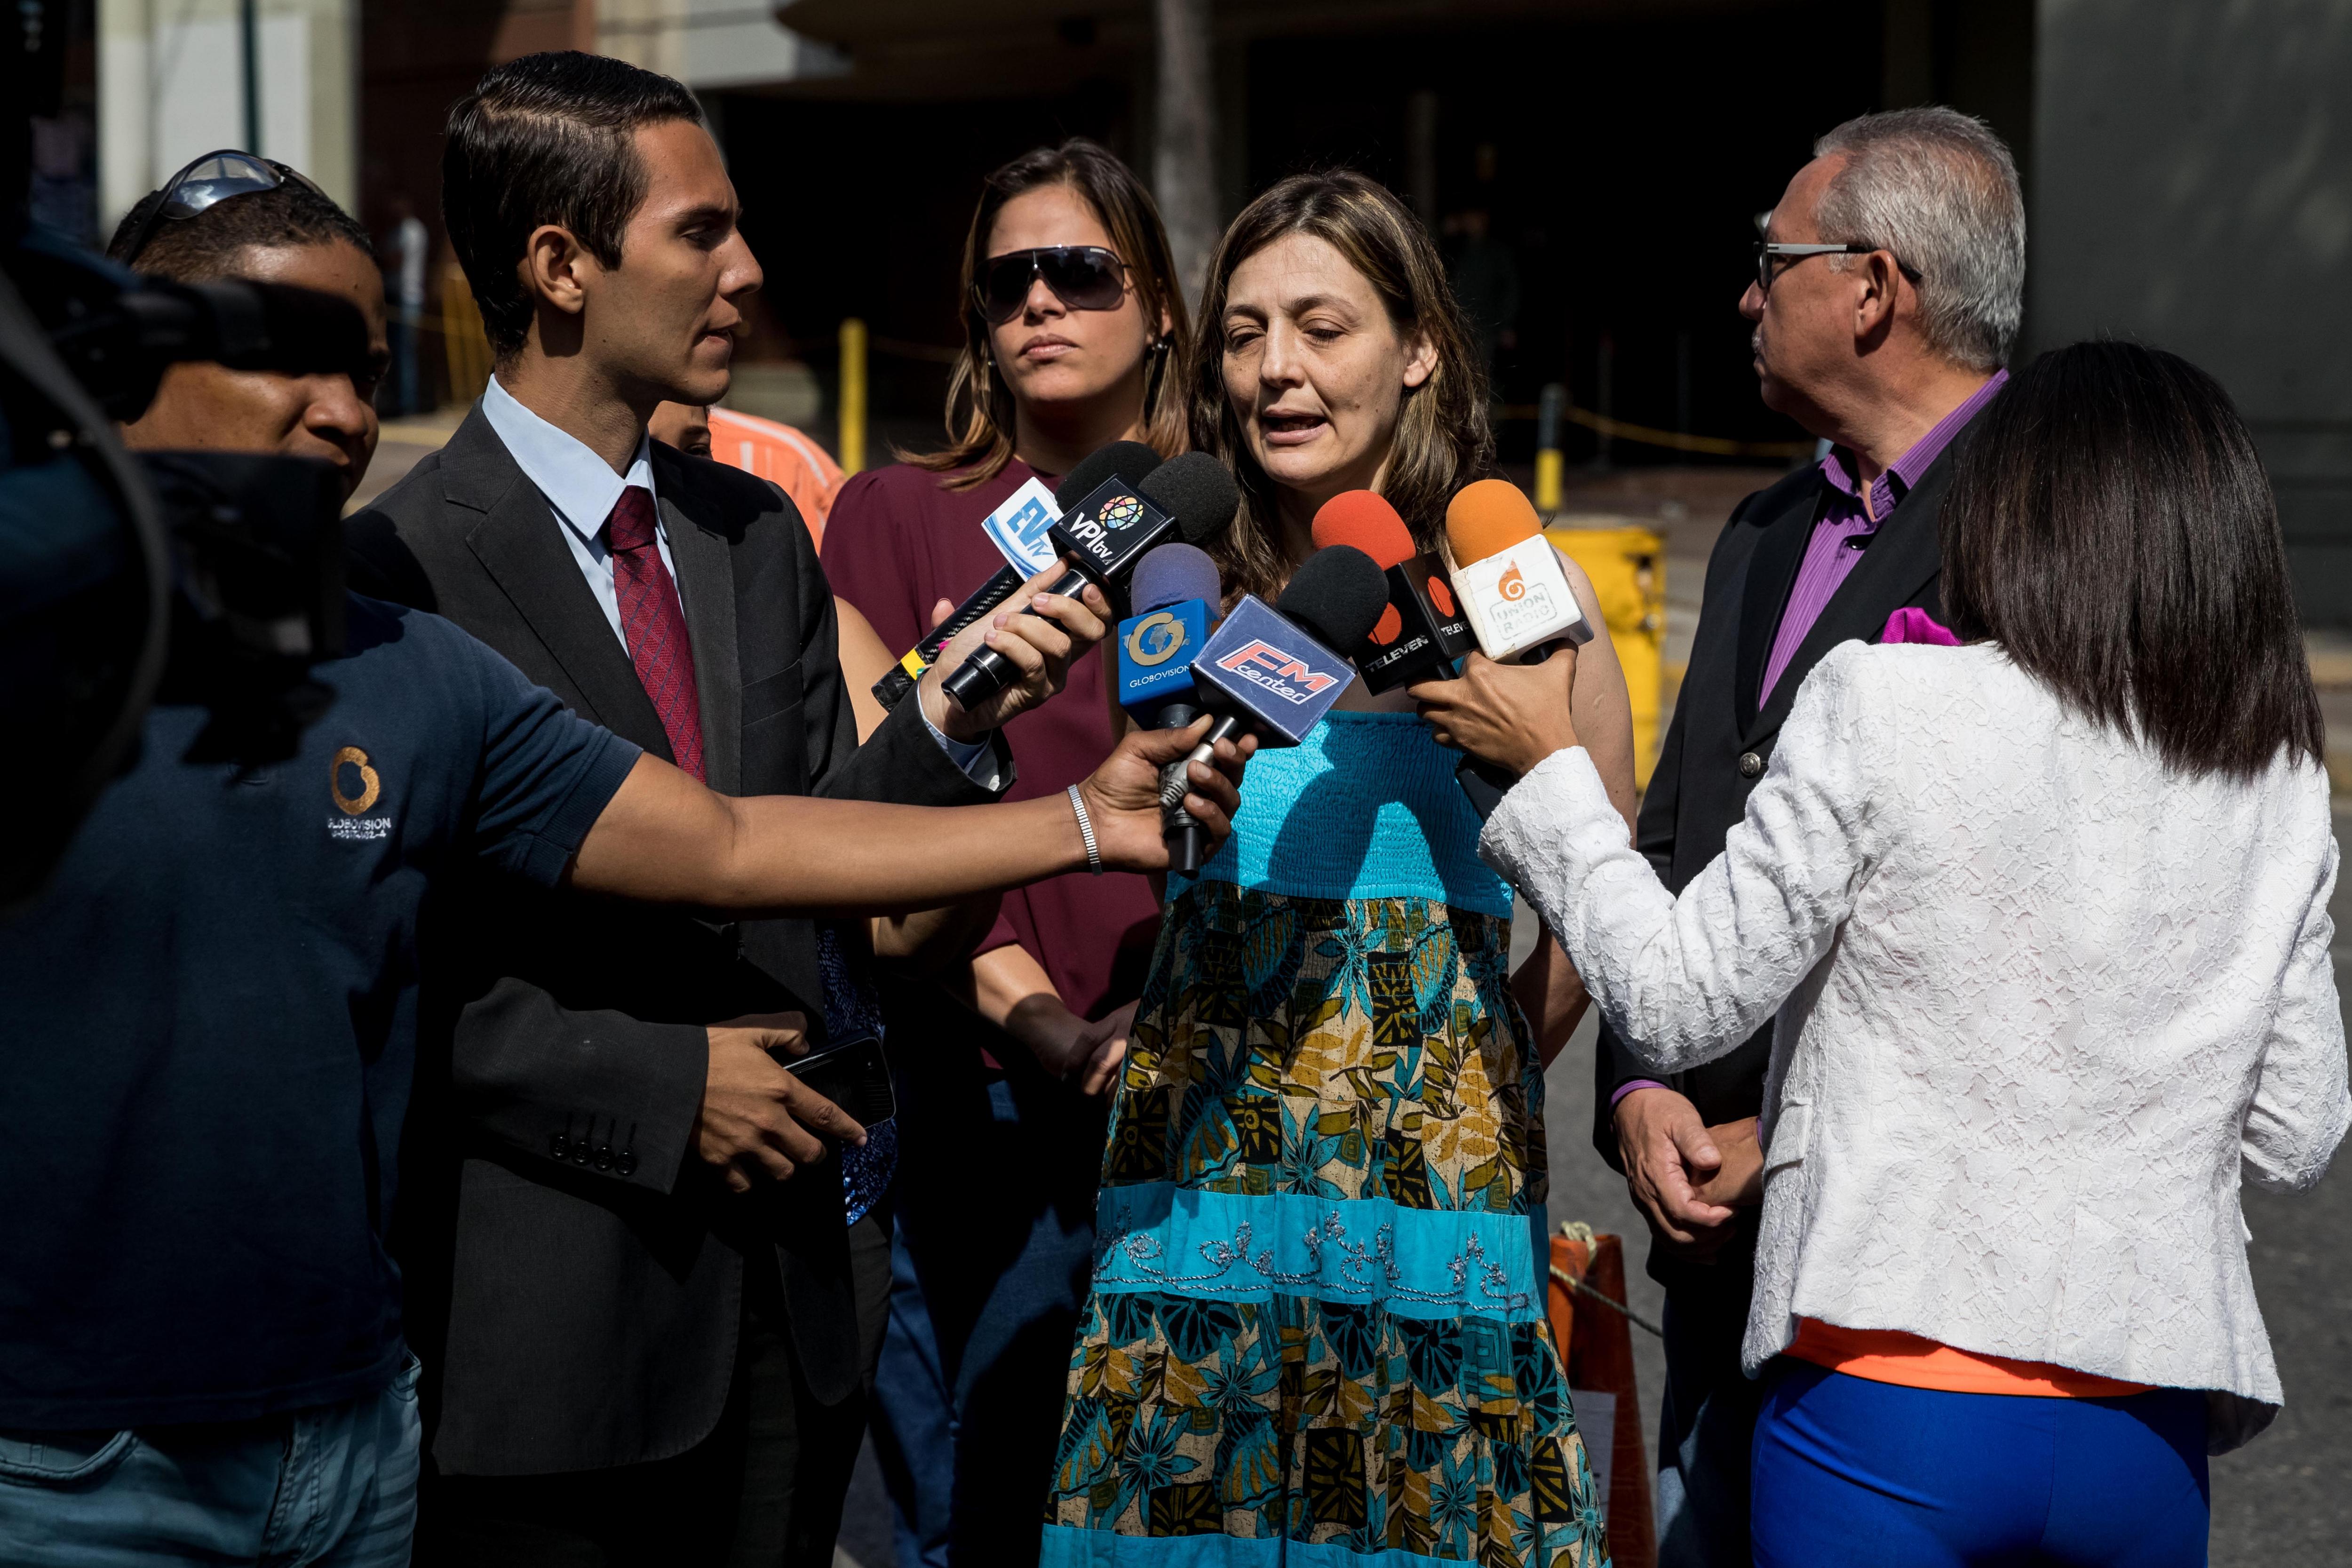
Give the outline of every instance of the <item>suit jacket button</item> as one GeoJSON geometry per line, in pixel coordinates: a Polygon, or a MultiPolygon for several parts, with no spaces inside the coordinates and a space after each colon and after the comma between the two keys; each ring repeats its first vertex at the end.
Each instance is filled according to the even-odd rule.
{"type": "Polygon", "coordinates": [[[1764,761],[1757,752],[1750,751],[1742,753],[1738,759],[1737,767],[1742,778],[1754,779],[1759,776],[1765,768],[1764,761]]]}
{"type": "Polygon", "coordinates": [[[625,1178],[634,1174],[638,1166],[637,1157],[633,1153],[625,1152],[617,1157],[614,1167],[618,1173],[625,1178]]]}
{"type": "Polygon", "coordinates": [[[566,1160],[569,1156],[569,1141],[563,1133],[559,1132],[551,1135],[549,1142],[551,1154],[553,1159],[560,1162],[566,1160]]]}
{"type": "Polygon", "coordinates": [[[592,1160],[596,1169],[603,1170],[610,1169],[615,1153],[608,1143],[597,1145],[592,1160]]]}

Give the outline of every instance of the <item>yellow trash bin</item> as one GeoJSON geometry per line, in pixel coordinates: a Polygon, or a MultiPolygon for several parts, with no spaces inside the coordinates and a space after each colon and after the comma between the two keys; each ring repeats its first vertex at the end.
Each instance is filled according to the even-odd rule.
{"type": "Polygon", "coordinates": [[[1546,537],[1582,569],[1592,584],[1627,682],[1633,719],[1636,789],[1646,789],[1655,763],[1660,734],[1663,658],[1665,626],[1665,565],[1662,536],[1651,529],[1636,526],[1581,527],[1570,523],[1548,528],[1546,537]]]}

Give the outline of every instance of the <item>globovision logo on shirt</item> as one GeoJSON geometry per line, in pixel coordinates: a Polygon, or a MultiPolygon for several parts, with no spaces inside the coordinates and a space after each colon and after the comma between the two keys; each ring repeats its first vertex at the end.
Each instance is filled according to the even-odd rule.
{"type": "Polygon", "coordinates": [[[382,780],[363,748],[347,744],[337,751],[331,763],[329,780],[331,798],[341,816],[327,819],[329,837],[346,841],[373,841],[387,838],[392,820],[388,815],[370,817],[364,815],[378,802],[382,792],[382,780]]]}

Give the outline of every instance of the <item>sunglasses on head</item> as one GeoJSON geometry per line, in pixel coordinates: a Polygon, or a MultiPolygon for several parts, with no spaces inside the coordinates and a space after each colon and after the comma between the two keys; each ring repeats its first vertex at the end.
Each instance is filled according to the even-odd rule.
{"type": "Polygon", "coordinates": [[[129,267],[152,240],[165,220],[191,219],[220,202],[235,196],[273,189],[291,181],[331,201],[324,191],[310,179],[285,164],[240,151],[224,149],[206,153],[185,165],[163,187],[161,198],[147,215],[119,263],[129,267]]]}
{"type": "Polygon", "coordinates": [[[975,300],[990,325],[999,327],[1021,313],[1034,282],[1041,279],[1067,309],[1082,310],[1107,310],[1118,308],[1126,294],[1126,267],[1113,252],[1098,246],[1063,246],[1013,251],[988,258],[974,287],[975,300]]]}

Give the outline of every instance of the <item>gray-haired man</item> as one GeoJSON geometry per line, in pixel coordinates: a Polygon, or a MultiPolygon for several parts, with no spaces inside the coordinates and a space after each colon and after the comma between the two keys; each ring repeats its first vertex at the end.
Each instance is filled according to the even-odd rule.
{"type": "MultiPolygon", "coordinates": [[[[1939,614],[1937,509],[1948,471],[1946,452],[1999,389],[2021,316],[2026,224],[2011,153],[1981,122],[1944,108],[1862,116],[1824,135],[1772,211],[1740,311],[1755,323],[1755,361],[1765,403],[1832,444],[1829,456],[1744,500],[1713,550],[1690,664],[1638,824],[1638,844],[1675,892],[1723,849],[1809,669],[1839,641],[1880,638],[1897,609],[1939,614]]],[[[1659,1563],[1669,1565],[1748,1563],[1748,1449],[1760,1389],[1742,1374],[1738,1352],[1751,1296],[1754,1223],[1766,1173],[1758,1137],[1771,1029],[1709,1066],[1661,1081],[1604,1025],[1599,1056],[1596,1146],[1621,1171],[1654,1231],[1650,1270],[1666,1288],[1667,1378],[1659,1447],[1659,1563]]]]}

